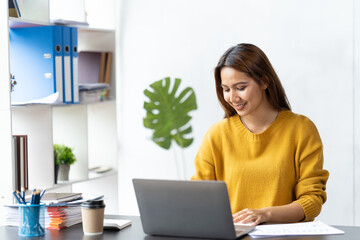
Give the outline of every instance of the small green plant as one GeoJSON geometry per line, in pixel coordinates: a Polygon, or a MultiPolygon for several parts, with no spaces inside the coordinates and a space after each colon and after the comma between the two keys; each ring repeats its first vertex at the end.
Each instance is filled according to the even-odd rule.
{"type": "Polygon", "coordinates": [[[56,165],[59,165],[63,164],[72,165],[76,160],[76,158],[72,151],[72,148],[68,147],[64,145],[54,144],[54,160],[56,165]]]}

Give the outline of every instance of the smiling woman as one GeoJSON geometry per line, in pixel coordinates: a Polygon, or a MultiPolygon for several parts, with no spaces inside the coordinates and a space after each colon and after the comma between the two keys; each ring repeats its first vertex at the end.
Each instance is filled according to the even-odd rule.
{"type": "MultiPolygon", "coordinates": [[[[272,108],[266,96],[265,91],[267,87],[266,83],[259,84],[245,73],[241,72],[230,67],[224,67],[221,71],[221,85],[223,89],[223,97],[226,102],[233,108],[240,117],[245,126],[252,132],[259,133],[263,131],[274,121],[277,116],[279,112],[277,109],[272,108]],[[256,125],[249,126],[245,123],[245,119],[241,116],[250,115],[264,115],[263,112],[267,111],[270,110],[268,114],[269,118],[263,120],[266,121],[262,124],[256,124],[262,128],[258,129],[256,125]]],[[[259,116],[255,117],[260,120],[259,116]]]]}
{"type": "Polygon", "coordinates": [[[196,180],[220,180],[226,182],[228,189],[233,214],[234,222],[251,223],[255,225],[264,222],[288,222],[311,221],[320,213],[322,205],[326,200],[326,184],[329,174],[323,167],[323,149],[322,142],[316,127],[311,120],[304,116],[291,112],[290,106],[281,83],[270,62],[262,50],[251,44],[240,44],[227,50],[220,59],[215,69],[215,80],[218,99],[225,112],[225,119],[213,125],[207,132],[203,140],[195,160],[196,173],[191,179],[196,180]]]}

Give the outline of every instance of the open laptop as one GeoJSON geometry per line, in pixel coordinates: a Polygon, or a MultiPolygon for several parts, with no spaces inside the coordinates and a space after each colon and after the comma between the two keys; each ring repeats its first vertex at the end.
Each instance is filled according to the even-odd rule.
{"type": "Polygon", "coordinates": [[[222,239],[235,239],[248,233],[255,227],[251,226],[236,226],[236,232],[233,222],[226,184],[219,181],[190,181],[168,180],[133,179],[133,183],[140,213],[144,233],[151,235],[157,235],[181,237],[211,238],[222,239]]]}

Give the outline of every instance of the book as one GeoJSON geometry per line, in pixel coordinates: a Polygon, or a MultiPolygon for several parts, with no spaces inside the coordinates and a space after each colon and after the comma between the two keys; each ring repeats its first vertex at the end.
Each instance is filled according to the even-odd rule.
{"type": "Polygon", "coordinates": [[[14,135],[12,136],[13,140],[13,154],[14,158],[15,176],[15,189],[19,191],[26,190],[28,189],[28,152],[27,135],[14,135]]]}
{"type": "Polygon", "coordinates": [[[41,199],[41,201],[45,203],[46,205],[50,205],[55,203],[68,202],[82,198],[82,193],[54,193],[50,192],[49,194],[47,191],[41,199]]]}
{"type": "Polygon", "coordinates": [[[104,229],[116,229],[120,230],[126,227],[131,225],[132,223],[132,221],[131,220],[121,219],[104,219],[104,229]]]}
{"type": "Polygon", "coordinates": [[[99,77],[99,81],[97,82],[102,83],[104,82],[104,77],[106,62],[106,54],[104,51],[102,54],[101,52],[100,64],[99,77]]]}
{"type": "Polygon", "coordinates": [[[110,84],[111,69],[112,59],[112,53],[110,52],[108,52],[106,56],[106,62],[105,66],[104,81],[105,83],[110,84]]]}
{"type": "Polygon", "coordinates": [[[45,218],[45,225],[47,229],[54,229],[58,230],[63,229],[82,222],[81,207],[80,203],[79,205],[59,206],[49,206],[46,208],[47,210],[45,218]]]}
{"type": "MultiPolygon", "coordinates": [[[[67,203],[75,200],[82,199],[82,193],[62,193],[50,192],[46,192],[41,199],[41,202],[43,202],[47,205],[52,205],[60,203],[67,203]]],[[[27,196],[25,198],[26,201],[29,201],[31,197],[31,195],[27,196]]]]}

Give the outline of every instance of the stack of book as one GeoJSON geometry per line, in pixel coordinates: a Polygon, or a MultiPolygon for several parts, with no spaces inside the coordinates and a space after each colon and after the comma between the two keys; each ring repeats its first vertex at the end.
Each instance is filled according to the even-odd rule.
{"type": "Polygon", "coordinates": [[[45,225],[47,229],[54,229],[59,230],[82,222],[81,208],[79,203],[78,205],[58,206],[47,206],[46,209],[45,221],[45,225]]]}
{"type": "MultiPolygon", "coordinates": [[[[99,196],[91,196],[83,198],[81,193],[45,193],[41,201],[46,204],[45,225],[46,229],[54,229],[58,230],[63,229],[82,222],[81,207],[82,202],[94,199],[98,199],[103,198],[103,195],[99,196]]],[[[19,226],[18,213],[18,204],[12,204],[10,205],[4,205],[4,224],[8,226],[19,226]]]]}
{"type": "Polygon", "coordinates": [[[80,193],[47,193],[43,196],[42,200],[46,205],[45,225],[47,229],[54,229],[59,230],[82,222],[81,210],[82,194],[80,193]]]}

